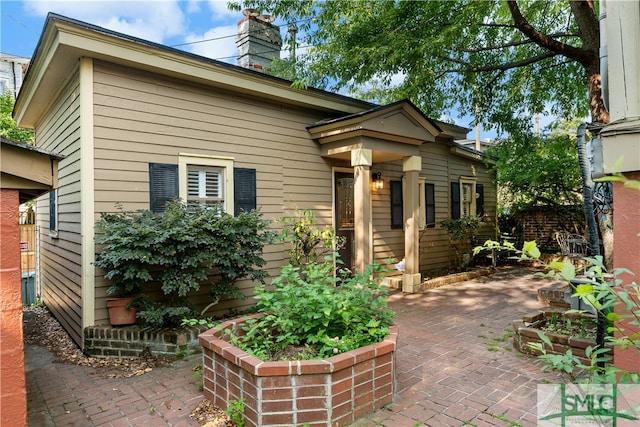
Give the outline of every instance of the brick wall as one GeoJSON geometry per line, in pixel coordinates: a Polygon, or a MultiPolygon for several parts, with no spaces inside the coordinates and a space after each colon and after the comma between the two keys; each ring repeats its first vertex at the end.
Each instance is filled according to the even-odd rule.
{"type": "Polygon", "coordinates": [[[556,232],[561,231],[567,231],[579,234],[584,234],[586,226],[582,209],[582,206],[571,206],[567,207],[562,211],[540,206],[530,208],[518,216],[518,223],[521,230],[523,241],[531,241],[535,240],[542,252],[549,253],[559,252],[560,250],[555,237],[556,232]]]}
{"type": "Polygon", "coordinates": [[[133,358],[138,357],[148,348],[152,355],[159,358],[175,359],[189,354],[202,352],[197,336],[207,328],[202,326],[180,329],[165,329],[143,328],[134,325],[126,327],[95,326],[85,328],[84,333],[85,353],[94,357],[122,357],[133,358]]]}
{"type": "Polygon", "coordinates": [[[229,401],[244,399],[246,423],[247,427],[286,425],[300,425],[308,422],[310,427],[327,426],[344,426],[352,423],[359,418],[392,403],[395,386],[395,353],[398,330],[393,326],[391,334],[384,341],[322,360],[264,362],[239,349],[221,338],[223,329],[236,329],[242,320],[225,322],[220,329],[211,329],[200,336],[203,352],[204,384],[204,396],[217,406],[226,409],[229,401]]]}

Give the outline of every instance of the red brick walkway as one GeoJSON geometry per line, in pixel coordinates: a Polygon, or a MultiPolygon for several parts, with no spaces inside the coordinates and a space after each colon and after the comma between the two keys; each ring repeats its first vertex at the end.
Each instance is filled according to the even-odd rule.
{"type": "MultiPolygon", "coordinates": [[[[395,322],[400,326],[399,347],[397,354],[397,392],[393,405],[355,423],[357,427],[382,426],[395,427],[434,426],[510,426],[509,422],[515,422],[524,427],[535,426],[536,386],[543,381],[561,382],[554,374],[542,374],[537,359],[511,351],[511,321],[540,308],[536,296],[537,288],[547,283],[523,269],[504,271],[479,279],[451,285],[418,295],[393,294],[389,301],[398,314],[395,322]]],[[[194,383],[192,368],[201,361],[196,355],[140,376],[124,379],[107,379],[95,368],[51,363],[27,373],[29,426],[198,426],[189,417],[190,412],[203,398],[194,383]]]]}

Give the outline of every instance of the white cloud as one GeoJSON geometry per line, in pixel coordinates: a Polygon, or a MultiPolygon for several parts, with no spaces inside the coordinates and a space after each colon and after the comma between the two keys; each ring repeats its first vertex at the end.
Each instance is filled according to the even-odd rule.
{"type": "Polygon", "coordinates": [[[217,20],[229,18],[237,18],[238,21],[242,19],[243,15],[237,11],[233,11],[229,10],[227,6],[228,0],[209,0],[208,3],[209,7],[213,13],[212,18],[213,20],[217,20]]]}
{"type": "Polygon", "coordinates": [[[104,0],[86,1],[29,0],[24,2],[26,11],[42,16],[49,12],[53,12],[112,30],[160,43],[169,37],[181,35],[185,31],[185,17],[176,0],[159,0],[115,1],[104,0]]]}
{"type": "Polygon", "coordinates": [[[204,42],[188,45],[180,48],[202,56],[223,61],[232,64],[236,64],[237,49],[235,43],[235,36],[237,29],[237,25],[229,25],[225,26],[220,26],[212,28],[203,34],[190,34],[185,37],[185,43],[200,41],[204,42]]]}

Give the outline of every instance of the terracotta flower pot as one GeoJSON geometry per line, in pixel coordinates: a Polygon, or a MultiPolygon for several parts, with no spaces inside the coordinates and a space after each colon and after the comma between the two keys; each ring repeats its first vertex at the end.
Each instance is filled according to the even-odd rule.
{"type": "Polygon", "coordinates": [[[136,323],[136,310],[134,309],[127,308],[127,306],[134,298],[108,298],[106,301],[109,314],[110,324],[113,326],[131,325],[136,323]]]}

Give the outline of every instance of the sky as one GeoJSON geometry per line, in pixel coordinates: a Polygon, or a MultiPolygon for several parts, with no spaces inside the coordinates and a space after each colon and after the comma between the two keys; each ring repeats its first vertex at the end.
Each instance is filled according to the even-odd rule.
{"type": "MultiPolygon", "coordinates": [[[[228,0],[144,0],[128,1],[106,0],[0,0],[1,22],[0,49],[2,53],[31,58],[34,52],[48,13],[52,12],[112,30],[236,65],[236,55],[235,36],[238,22],[243,18],[242,12],[230,11],[227,7],[228,0]]],[[[458,118],[456,112],[449,114],[459,126],[472,127],[472,118],[468,117],[458,118]]],[[[495,132],[485,130],[481,130],[481,139],[496,137],[495,132]]],[[[475,138],[475,129],[468,133],[469,138],[475,138]]],[[[274,25],[283,25],[282,21],[275,20],[274,25]]]]}

